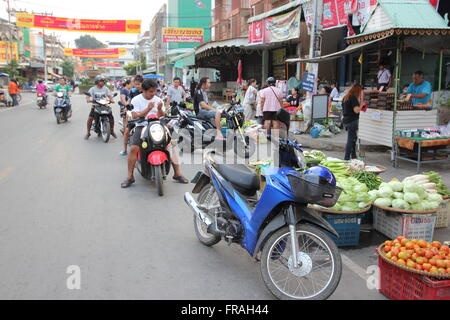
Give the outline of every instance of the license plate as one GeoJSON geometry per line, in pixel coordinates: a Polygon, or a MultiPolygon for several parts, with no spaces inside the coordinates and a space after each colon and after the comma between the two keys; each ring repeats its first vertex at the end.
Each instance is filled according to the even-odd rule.
{"type": "Polygon", "coordinates": [[[107,111],[101,111],[101,114],[109,114],[109,112],[107,111]]]}

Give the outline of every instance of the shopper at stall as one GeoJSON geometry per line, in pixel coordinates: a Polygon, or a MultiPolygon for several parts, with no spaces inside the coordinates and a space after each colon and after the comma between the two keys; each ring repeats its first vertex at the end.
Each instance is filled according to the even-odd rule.
{"type": "Polygon", "coordinates": [[[247,120],[253,120],[255,117],[256,106],[256,102],[257,88],[256,90],[257,83],[255,79],[250,79],[248,82],[248,88],[246,92],[243,105],[245,118],[247,120]]]}
{"type": "Polygon", "coordinates": [[[277,111],[281,109],[283,101],[282,91],[276,87],[276,82],[275,78],[271,77],[266,80],[268,87],[260,91],[261,103],[261,109],[263,112],[264,126],[267,134],[271,128],[276,130],[280,128],[280,124],[277,120],[277,111]]]}
{"type": "Polygon", "coordinates": [[[432,86],[431,86],[430,82],[424,80],[424,73],[421,71],[415,71],[412,77],[413,81],[410,85],[407,91],[407,94],[411,94],[410,98],[411,98],[413,105],[421,104],[425,104],[424,105],[428,104],[431,99],[432,86]]]}
{"type": "Polygon", "coordinates": [[[355,159],[357,158],[356,151],[357,134],[359,121],[359,116],[361,109],[362,104],[361,103],[363,95],[363,90],[360,84],[354,84],[347,94],[343,99],[343,122],[345,127],[348,132],[347,144],[345,150],[345,160],[355,159]]]}
{"type": "Polygon", "coordinates": [[[289,102],[290,107],[293,107],[298,108],[300,104],[300,102],[301,96],[299,88],[294,88],[292,91],[292,95],[290,95],[287,99],[288,104],[289,102]]]}
{"type": "Polygon", "coordinates": [[[382,62],[379,66],[379,69],[377,77],[377,90],[386,91],[390,87],[391,83],[391,72],[387,69],[383,63],[382,62]]]}

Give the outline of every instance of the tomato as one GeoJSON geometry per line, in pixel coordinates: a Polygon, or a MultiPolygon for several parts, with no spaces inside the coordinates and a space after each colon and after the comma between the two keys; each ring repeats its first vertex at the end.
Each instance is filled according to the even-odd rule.
{"type": "Polygon", "coordinates": [[[424,262],[424,258],[422,257],[418,257],[415,262],[420,265],[422,265],[426,262],[424,262]]]}
{"type": "Polygon", "coordinates": [[[439,268],[446,268],[446,265],[445,260],[440,259],[436,259],[436,266],[439,268]]]}
{"type": "Polygon", "coordinates": [[[447,255],[450,251],[450,248],[446,245],[442,245],[440,249],[442,251],[447,253],[447,255]]]}
{"type": "Polygon", "coordinates": [[[449,259],[445,259],[447,260],[444,260],[444,262],[446,266],[446,268],[450,268],[450,260],[449,259]]]}
{"type": "Polygon", "coordinates": [[[420,256],[416,253],[413,253],[411,257],[413,261],[417,261],[415,260],[420,256]]]}
{"type": "Polygon", "coordinates": [[[396,256],[392,256],[391,260],[395,262],[399,261],[398,260],[398,257],[396,256]]]}
{"type": "Polygon", "coordinates": [[[425,251],[424,249],[419,247],[419,248],[415,250],[415,254],[416,252],[419,256],[423,256],[425,255],[425,251]]]}
{"type": "Polygon", "coordinates": [[[417,269],[415,270],[423,271],[423,266],[419,264],[416,264],[415,268],[417,269]]]}
{"type": "Polygon", "coordinates": [[[427,259],[431,259],[434,255],[432,251],[430,249],[426,249],[425,252],[425,256],[427,259]]]}
{"type": "Polygon", "coordinates": [[[406,243],[405,246],[408,250],[414,249],[414,243],[411,241],[410,241],[406,243]]]}
{"type": "Polygon", "coordinates": [[[393,244],[393,242],[388,240],[389,241],[385,241],[384,245],[387,246],[392,246],[393,244]]]}
{"type": "Polygon", "coordinates": [[[447,273],[449,273],[450,275],[450,268],[447,268],[447,273]]]}
{"type": "Polygon", "coordinates": [[[408,254],[405,252],[400,252],[398,255],[399,259],[405,260],[405,261],[409,259],[410,258],[409,254],[408,254]]]}
{"type": "Polygon", "coordinates": [[[429,260],[429,262],[432,266],[436,266],[436,260],[437,259],[433,258],[429,260]]]}
{"type": "Polygon", "coordinates": [[[414,244],[418,244],[416,243],[420,240],[415,239],[412,239],[411,242],[413,242],[414,244]]]}
{"type": "Polygon", "coordinates": [[[440,255],[436,255],[433,257],[437,260],[444,260],[445,258],[445,257],[440,255]]]}
{"type": "Polygon", "coordinates": [[[421,247],[416,244],[415,244],[413,249],[416,251],[421,248],[421,247]]]}
{"type": "Polygon", "coordinates": [[[438,273],[442,273],[446,274],[447,273],[446,269],[440,268],[438,268],[438,273]]]}
{"type": "Polygon", "coordinates": [[[406,245],[409,241],[409,240],[405,238],[403,239],[399,242],[403,245],[401,246],[406,246],[406,245]]]}
{"type": "Polygon", "coordinates": [[[406,252],[407,249],[404,247],[400,247],[400,251],[402,252],[406,252]]]}
{"type": "Polygon", "coordinates": [[[426,248],[427,246],[427,242],[424,240],[420,240],[416,243],[422,248],[426,248]]]}
{"type": "Polygon", "coordinates": [[[414,261],[410,260],[408,260],[406,265],[411,268],[415,268],[416,267],[416,263],[414,261]]]}
{"type": "Polygon", "coordinates": [[[434,266],[432,267],[431,268],[429,272],[436,273],[438,272],[438,269],[434,266]]]}
{"type": "Polygon", "coordinates": [[[396,262],[402,265],[406,266],[406,264],[405,260],[401,259],[400,259],[396,262]]]}
{"type": "Polygon", "coordinates": [[[432,246],[439,249],[441,247],[441,243],[438,241],[433,241],[431,244],[432,246]]]}
{"type": "Polygon", "coordinates": [[[428,259],[425,257],[423,257],[424,263],[429,263],[429,259],[428,259]]]}
{"type": "Polygon", "coordinates": [[[428,272],[429,272],[432,267],[432,265],[428,263],[424,263],[423,265],[423,269],[428,272]]]}
{"type": "Polygon", "coordinates": [[[438,255],[439,253],[439,249],[435,247],[433,247],[430,249],[433,253],[433,255],[438,255]]]}
{"type": "Polygon", "coordinates": [[[398,255],[400,252],[399,248],[395,247],[391,249],[391,251],[393,256],[398,256],[398,255]]]}
{"type": "Polygon", "coordinates": [[[388,252],[385,256],[386,258],[391,259],[393,257],[392,252],[388,252]]]}
{"type": "Polygon", "coordinates": [[[400,248],[401,246],[402,245],[398,242],[394,244],[394,247],[400,248]]]}
{"type": "Polygon", "coordinates": [[[386,252],[386,253],[391,251],[392,247],[391,249],[391,246],[385,246],[384,248],[384,252],[386,252]]]}
{"type": "Polygon", "coordinates": [[[399,241],[399,242],[404,239],[406,239],[406,237],[404,236],[400,236],[395,239],[395,240],[399,241]]]}

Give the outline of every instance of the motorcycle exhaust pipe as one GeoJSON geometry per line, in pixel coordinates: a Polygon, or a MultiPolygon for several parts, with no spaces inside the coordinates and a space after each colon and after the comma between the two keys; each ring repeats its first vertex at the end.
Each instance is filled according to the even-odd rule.
{"type": "Polygon", "coordinates": [[[189,192],[185,192],[184,199],[186,203],[191,209],[198,218],[202,221],[209,227],[212,223],[211,219],[208,216],[208,215],[203,212],[199,209],[198,204],[193,197],[189,192]]]}

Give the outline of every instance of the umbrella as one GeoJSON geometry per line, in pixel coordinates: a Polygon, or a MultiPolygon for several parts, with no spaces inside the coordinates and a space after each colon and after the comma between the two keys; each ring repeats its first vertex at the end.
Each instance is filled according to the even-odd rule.
{"type": "Polygon", "coordinates": [[[241,85],[242,85],[243,81],[242,76],[242,62],[243,61],[239,60],[238,67],[238,76],[237,83],[241,85]]]}

